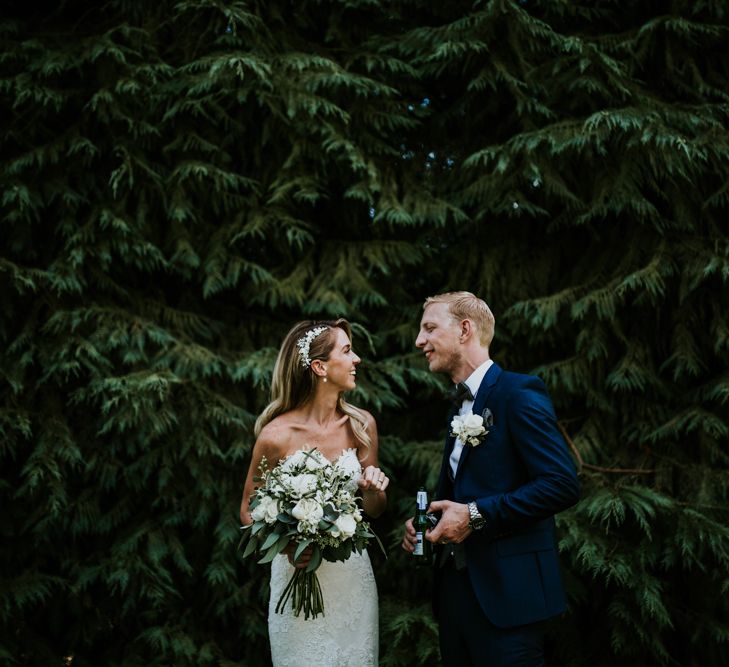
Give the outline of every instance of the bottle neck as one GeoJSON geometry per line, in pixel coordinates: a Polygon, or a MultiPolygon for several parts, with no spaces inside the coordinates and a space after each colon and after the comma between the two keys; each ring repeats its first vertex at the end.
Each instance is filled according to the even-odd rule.
{"type": "Polygon", "coordinates": [[[428,502],[427,499],[427,492],[423,491],[418,491],[416,497],[417,509],[423,511],[427,509],[428,502]]]}

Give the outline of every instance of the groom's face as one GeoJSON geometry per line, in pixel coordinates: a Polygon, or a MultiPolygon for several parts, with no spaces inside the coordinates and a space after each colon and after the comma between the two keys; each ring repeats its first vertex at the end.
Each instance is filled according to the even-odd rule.
{"type": "Polygon", "coordinates": [[[433,372],[443,372],[452,376],[460,366],[461,354],[459,340],[461,332],[459,325],[450,314],[448,304],[444,303],[431,303],[425,309],[421,320],[419,333],[414,345],[424,352],[429,365],[429,370],[433,372]]]}

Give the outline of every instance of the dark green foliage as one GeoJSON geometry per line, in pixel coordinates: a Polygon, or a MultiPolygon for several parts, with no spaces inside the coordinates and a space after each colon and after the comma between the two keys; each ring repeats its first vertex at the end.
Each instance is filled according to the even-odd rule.
{"type": "Polygon", "coordinates": [[[539,373],[548,383],[564,430],[580,463],[584,500],[558,519],[571,613],[550,628],[550,665],[725,665],[729,651],[729,321],[725,295],[729,281],[729,56],[728,13],[722,2],[447,2],[341,0],[296,2],[118,2],[8,5],[0,20],[1,205],[0,212],[0,446],[2,506],[0,659],[10,665],[119,665],[267,665],[265,569],[239,558],[237,509],[256,416],[264,405],[276,348],[294,320],[343,315],[355,323],[355,343],[365,361],[353,401],[373,411],[380,425],[382,462],[392,477],[389,514],[373,524],[390,552],[387,561],[372,553],[380,591],[382,665],[436,664],[436,630],[429,613],[428,572],[416,571],[399,548],[401,525],[421,484],[434,488],[444,427],[443,378],[430,376],[412,345],[424,296],[447,289],[468,288],[487,298],[498,319],[492,357],[509,369],[539,373]]]}

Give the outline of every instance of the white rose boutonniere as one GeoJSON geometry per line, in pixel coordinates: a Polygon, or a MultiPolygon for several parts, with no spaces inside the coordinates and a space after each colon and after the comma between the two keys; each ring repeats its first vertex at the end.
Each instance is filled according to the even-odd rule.
{"type": "Polygon", "coordinates": [[[463,415],[455,415],[451,422],[451,434],[459,439],[463,443],[472,447],[478,446],[489,432],[486,427],[491,427],[493,423],[492,415],[488,407],[481,415],[475,415],[470,411],[463,415]]]}

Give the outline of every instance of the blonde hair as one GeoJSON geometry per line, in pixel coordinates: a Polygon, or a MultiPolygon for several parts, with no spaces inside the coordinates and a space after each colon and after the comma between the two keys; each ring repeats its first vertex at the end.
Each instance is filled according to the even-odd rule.
{"type": "MultiPolygon", "coordinates": [[[[336,320],[326,321],[303,321],[294,325],[286,335],[279,351],[274,367],[269,402],[257,419],[254,428],[254,435],[258,437],[262,429],[277,416],[306,404],[313,399],[318,378],[311,368],[311,364],[304,366],[297,343],[310,331],[319,327],[325,327],[324,331],[310,340],[308,356],[311,361],[317,359],[327,361],[335,345],[334,329],[338,328],[343,330],[351,342],[351,326],[347,320],[341,318],[336,320]]],[[[355,437],[367,450],[370,446],[371,440],[367,432],[367,417],[361,410],[346,402],[340,393],[337,405],[338,409],[349,417],[349,421],[355,437]]]]}
{"type": "Polygon", "coordinates": [[[426,298],[423,307],[424,311],[430,304],[439,303],[446,303],[450,314],[457,322],[467,318],[473,322],[478,332],[480,343],[488,348],[494,336],[495,326],[495,319],[486,302],[477,297],[473,293],[465,291],[457,291],[440,294],[426,298]]]}

